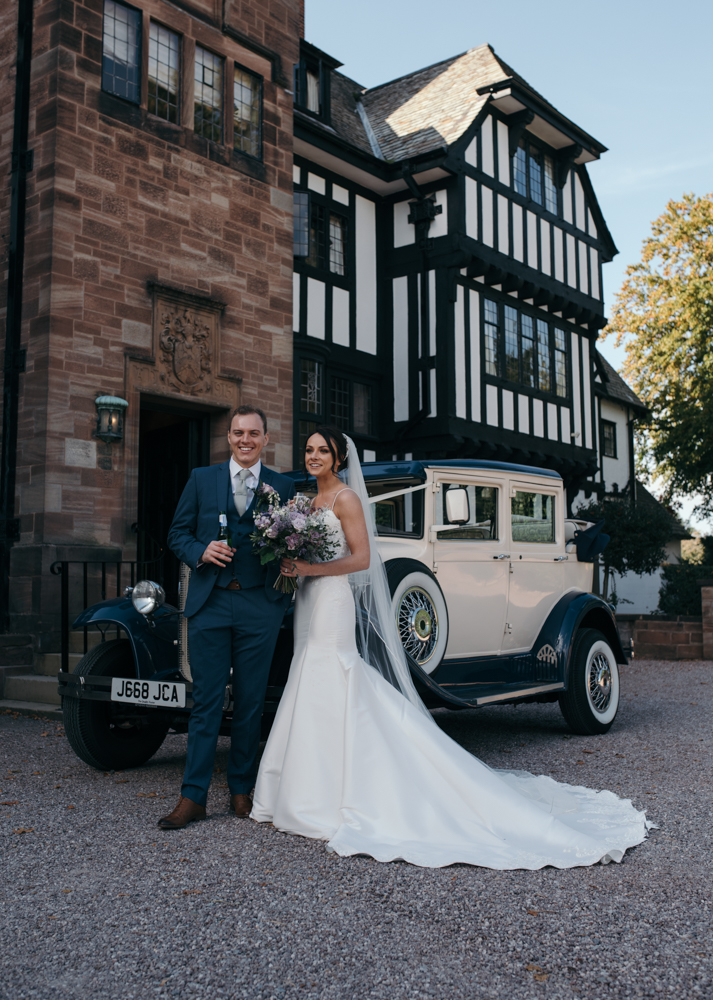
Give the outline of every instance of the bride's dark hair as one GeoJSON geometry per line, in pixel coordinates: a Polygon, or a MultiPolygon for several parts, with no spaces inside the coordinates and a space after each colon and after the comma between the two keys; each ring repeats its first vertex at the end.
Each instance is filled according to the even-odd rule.
{"type": "MultiPolygon", "coordinates": [[[[342,471],[348,467],[347,453],[348,447],[346,439],[343,433],[336,427],[329,425],[318,425],[310,435],[307,440],[315,434],[321,435],[325,441],[333,459],[332,472],[336,474],[342,471]]],[[[305,471],[307,471],[306,465],[305,461],[305,471]]]]}

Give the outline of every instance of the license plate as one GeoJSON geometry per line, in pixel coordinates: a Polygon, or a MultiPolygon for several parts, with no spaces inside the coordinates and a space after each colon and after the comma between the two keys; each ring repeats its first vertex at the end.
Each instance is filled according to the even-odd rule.
{"type": "Polygon", "coordinates": [[[155,707],[161,707],[184,708],[186,703],[186,685],[182,683],[139,680],[135,679],[112,678],[111,700],[116,701],[155,707]]]}

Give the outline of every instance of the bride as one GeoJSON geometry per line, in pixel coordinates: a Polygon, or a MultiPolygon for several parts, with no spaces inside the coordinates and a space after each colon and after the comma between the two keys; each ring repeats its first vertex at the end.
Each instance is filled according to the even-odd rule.
{"type": "Polygon", "coordinates": [[[443,733],[422,703],[414,687],[393,618],[384,567],[377,552],[365,485],[354,443],[335,428],[324,426],[313,433],[306,444],[306,466],[319,486],[313,506],[324,510],[339,543],[338,556],[325,563],[283,560],[282,573],[301,577],[295,611],[295,648],[290,673],[261,762],[250,817],[259,822],[272,822],[279,831],[327,841],[327,848],[343,856],[365,853],[382,862],[398,859],[429,868],[461,862],[496,869],[566,868],[621,860],[626,849],[644,841],[648,827],[644,814],[611,792],[561,784],[546,776],[491,769],[443,733]]]}

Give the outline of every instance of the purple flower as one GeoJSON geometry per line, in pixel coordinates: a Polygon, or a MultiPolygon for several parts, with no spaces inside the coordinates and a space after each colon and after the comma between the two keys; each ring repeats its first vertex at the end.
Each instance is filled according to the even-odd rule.
{"type": "Polygon", "coordinates": [[[294,533],[288,536],[287,536],[285,540],[287,545],[290,550],[294,550],[299,545],[300,541],[300,537],[298,533],[294,533]]]}

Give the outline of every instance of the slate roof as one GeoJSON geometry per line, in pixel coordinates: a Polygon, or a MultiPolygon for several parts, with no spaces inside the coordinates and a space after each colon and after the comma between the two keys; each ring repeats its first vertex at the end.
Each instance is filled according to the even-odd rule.
{"type": "Polygon", "coordinates": [[[595,351],[595,360],[604,381],[600,383],[595,382],[595,390],[607,398],[642,411],[647,411],[648,407],[627,384],[600,352],[595,351]]]}
{"type": "Polygon", "coordinates": [[[360,96],[385,160],[402,160],[454,143],[464,134],[488,99],[488,94],[478,94],[478,89],[506,80],[513,80],[525,87],[551,108],[555,109],[506,63],[497,56],[490,45],[485,44],[368,90],[336,70],[331,73],[331,110],[332,124],[338,135],[362,151],[372,153],[371,146],[360,118],[356,112],[356,94],[360,96]]]}
{"type": "Polygon", "coordinates": [[[398,161],[455,142],[465,132],[489,97],[477,93],[478,88],[509,78],[514,75],[512,70],[499,60],[489,45],[481,46],[366,91],[363,98],[364,106],[385,158],[398,161]]]}

